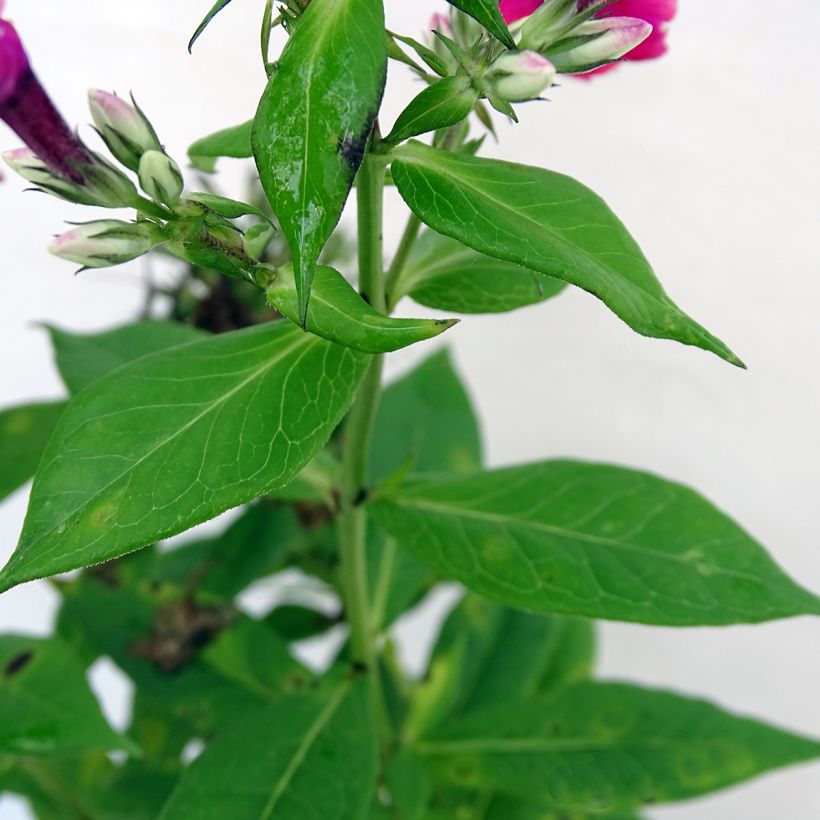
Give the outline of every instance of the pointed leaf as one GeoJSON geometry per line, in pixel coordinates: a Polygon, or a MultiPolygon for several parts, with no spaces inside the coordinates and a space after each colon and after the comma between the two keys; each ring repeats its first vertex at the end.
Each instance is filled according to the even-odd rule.
{"type": "Polygon", "coordinates": [[[741,782],[772,769],[820,757],[820,742],[806,739],[748,719],[732,716],[705,702],[625,685],[588,683],[558,690],[550,696],[503,704],[462,720],[450,730],[416,746],[437,776],[461,786],[495,789],[530,799],[542,799],[566,809],[631,809],[646,803],[659,803],[696,797],[741,782]]]}
{"type": "Polygon", "coordinates": [[[199,820],[224,820],[226,813],[234,820],[305,820],[308,816],[327,820],[357,820],[364,815],[373,791],[377,763],[375,738],[370,719],[366,682],[344,682],[322,693],[284,698],[266,710],[262,710],[250,721],[233,726],[220,733],[205,752],[190,766],[160,816],[160,820],[195,818],[199,820]]]}
{"type": "Polygon", "coordinates": [[[224,157],[244,159],[252,157],[251,136],[253,119],[241,124],[221,130],[198,140],[192,144],[188,150],[189,158],[193,166],[201,170],[211,173],[215,170],[215,164],[217,159],[224,157]]]}
{"type": "Polygon", "coordinates": [[[140,359],[95,382],[69,405],[47,449],[33,491],[19,546],[0,576],[0,591],[33,579],[108,560],[205,521],[291,480],[324,444],[347,409],[366,365],[365,357],[302,332],[289,323],[278,322],[209,338],[140,359]]]}
{"type": "Polygon", "coordinates": [[[418,94],[401,113],[385,141],[397,143],[416,136],[457,124],[468,116],[479,99],[478,93],[472,86],[468,77],[461,75],[438,80],[418,94]]]}
{"type": "Polygon", "coordinates": [[[601,198],[571,178],[553,172],[512,163],[447,153],[414,141],[398,147],[392,167],[393,178],[399,192],[417,216],[435,230],[488,255],[523,266],[585,289],[600,299],[636,332],[650,337],[671,339],[710,351],[736,365],[743,363],[722,343],[684,313],[668,298],[639,247],[601,198]]]}
{"type": "Polygon", "coordinates": [[[85,669],[69,647],[58,641],[5,635],[0,637],[0,755],[51,755],[91,750],[131,749],[131,744],[114,732],[106,722],[85,678],[85,669]]]}
{"type": "Polygon", "coordinates": [[[748,534],[692,490],[650,475],[605,465],[556,461],[511,468],[472,476],[410,481],[400,489],[391,488],[372,506],[378,520],[399,543],[444,575],[491,599],[524,609],[661,625],[686,626],[760,622],[802,614],[820,614],[820,599],[792,582],[748,534]]]}
{"type": "Polygon", "coordinates": [[[188,45],[188,51],[191,52],[194,45],[198,39],[205,30],[215,16],[227,6],[233,0],[216,0],[212,7],[195,31],[188,45]]]}
{"type": "Polygon", "coordinates": [[[0,411],[0,452],[3,456],[0,460],[0,501],[5,498],[33,477],[46,446],[66,406],[66,402],[49,402],[51,403],[32,404],[8,408],[0,411]]]}
{"type": "Polygon", "coordinates": [[[565,289],[565,283],[516,264],[502,261],[478,252],[458,241],[427,230],[419,239],[398,283],[395,299],[407,294],[417,302],[434,308],[468,314],[505,312],[544,301],[553,297],[565,289]]]}
{"type": "Polygon", "coordinates": [[[93,334],[73,334],[52,326],[46,326],[54,348],[57,367],[63,382],[71,393],[75,394],[93,382],[128,362],[143,356],[205,337],[205,333],[192,327],[174,322],[160,321],[144,321],[93,334]]]}
{"type": "Polygon", "coordinates": [[[464,12],[476,20],[508,48],[514,49],[516,45],[502,16],[497,0],[447,0],[450,4],[464,12]]]}
{"type": "Polygon", "coordinates": [[[313,0],[302,14],[261,99],[253,127],[252,143],[261,181],[294,256],[301,324],[305,322],[311,285],[318,257],[338,222],[366,147],[385,87],[387,53],[382,0],[313,0]]]}
{"type": "MultiPolygon", "coordinates": [[[[356,350],[375,354],[389,352],[432,338],[454,326],[458,320],[403,319],[386,316],[373,309],[335,269],[320,265],[316,270],[307,316],[306,329],[326,339],[356,350]]],[[[277,311],[295,323],[300,324],[298,289],[292,266],[288,265],[278,270],[267,288],[268,301],[277,311]]]]}

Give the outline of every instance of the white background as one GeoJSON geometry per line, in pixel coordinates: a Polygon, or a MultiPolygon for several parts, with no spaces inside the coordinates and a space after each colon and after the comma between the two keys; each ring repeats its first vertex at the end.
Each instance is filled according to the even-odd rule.
{"type": "MultiPolygon", "coordinates": [[[[820,112],[817,89],[820,6],[815,0],[682,0],[667,59],[629,66],[589,84],[570,80],[550,94],[552,102],[522,107],[520,127],[500,126],[501,144],[488,146],[488,152],[573,174],[603,195],[640,240],[674,300],[736,349],[751,369],[743,373],[698,350],[636,337],[593,298],[578,291],[511,316],[468,319],[447,336],[479,407],[493,465],[567,454],[646,468],[697,487],[747,527],[805,585],[820,592],[817,516],[820,404],[819,266],[820,112]]],[[[92,85],[138,95],[172,153],[182,158],[191,139],[251,116],[263,82],[256,42],[261,1],[238,0],[214,23],[190,58],[184,44],[209,0],[75,1],[10,2],[7,9],[26,39],[41,77],[72,123],[85,123],[84,90],[92,85]]],[[[602,674],[697,693],[739,711],[820,737],[820,621],[798,619],[751,628],[676,631],[607,624],[603,629],[602,674]]],[[[70,266],[46,255],[45,242],[65,219],[86,217],[75,208],[32,194],[20,197],[21,182],[8,177],[0,189],[0,231],[3,297],[0,303],[0,405],[60,394],[44,335],[31,323],[44,320],[75,329],[99,329],[131,318],[140,304],[139,265],[74,277],[70,266]]],[[[820,815],[820,764],[773,775],[711,799],[653,814],[671,820],[812,820],[820,815]]],[[[56,603],[44,584],[32,584],[0,597],[0,628],[44,635],[56,603]]],[[[422,32],[434,0],[387,0],[392,27],[409,33],[422,32]]],[[[25,491],[0,508],[0,559],[11,553],[23,518],[25,491]]],[[[403,68],[392,68],[388,123],[414,88],[403,68]]],[[[394,243],[404,217],[391,198],[386,239],[394,243]]],[[[397,354],[394,373],[431,349],[397,354]]],[[[21,817],[9,801],[0,803],[0,818],[21,817]]],[[[0,145],[14,148],[17,138],[0,126],[0,145]]],[[[241,175],[226,163],[234,182],[241,175]]]]}

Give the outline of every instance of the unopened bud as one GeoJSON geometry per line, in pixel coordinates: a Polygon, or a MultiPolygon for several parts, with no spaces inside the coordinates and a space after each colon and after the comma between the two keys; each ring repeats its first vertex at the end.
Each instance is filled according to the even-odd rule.
{"type": "Polygon", "coordinates": [[[510,29],[517,29],[520,33],[518,40],[520,48],[542,51],[550,44],[560,37],[572,24],[573,19],[579,10],[576,0],[546,0],[537,9],[510,29]]]}
{"type": "Polygon", "coordinates": [[[153,199],[164,204],[175,204],[179,199],[182,193],[184,184],[182,174],[177,163],[163,152],[158,150],[151,150],[144,153],[140,159],[138,171],[141,189],[153,199]]]}
{"type": "Polygon", "coordinates": [[[625,17],[608,17],[588,20],[574,29],[569,37],[546,51],[559,73],[581,73],[592,70],[622,57],[644,41],[653,31],[652,25],[642,19],[625,17]]]}
{"type": "Polygon", "coordinates": [[[131,105],[116,95],[100,90],[90,90],[88,96],[91,115],[98,132],[115,158],[128,168],[134,171],[138,170],[140,159],[145,152],[151,150],[161,150],[161,145],[155,131],[141,110],[135,105],[131,105]]]}
{"type": "Polygon", "coordinates": [[[56,256],[76,263],[85,268],[101,268],[120,264],[136,258],[148,252],[154,244],[148,228],[138,224],[114,220],[101,220],[78,225],[57,237],[49,244],[49,251],[56,256]]]}
{"type": "Polygon", "coordinates": [[[132,182],[117,169],[95,154],[88,152],[83,161],[71,166],[75,173],[71,179],[55,173],[29,148],[20,148],[3,153],[3,159],[9,167],[40,190],[71,202],[86,205],[115,208],[132,206],[138,194],[132,182]]]}
{"type": "Polygon", "coordinates": [[[509,102],[520,102],[535,99],[553,83],[556,71],[551,61],[536,52],[528,51],[508,52],[499,57],[492,65],[486,78],[489,82],[492,93],[509,102]]]}

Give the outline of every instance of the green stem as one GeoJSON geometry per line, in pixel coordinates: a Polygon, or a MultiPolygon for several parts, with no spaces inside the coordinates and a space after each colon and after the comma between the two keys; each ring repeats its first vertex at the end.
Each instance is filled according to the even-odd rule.
{"type": "Polygon", "coordinates": [[[175,215],[171,210],[141,195],[137,195],[133,203],[134,208],[144,215],[163,222],[173,219],[175,215]]]}
{"type": "Polygon", "coordinates": [[[398,287],[400,283],[401,275],[404,271],[411,252],[418,238],[423,223],[412,213],[409,218],[395,256],[388,271],[386,287],[388,298],[388,309],[391,310],[403,295],[398,287]]]}
{"type": "Polygon", "coordinates": [[[383,195],[386,171],[384,157],[368,153],[360,168],[357,181],[359,256],[359,285],[362,295],[372,307],[382,313],[386,313],[385,283],[383,267],[383,240],[382,236],[383,216],[383,195]]]}
{"type": "MultiPolygon", "coordinates": [[[[370,681],[373,715],[383,746],[389,743],[390,732],[377,665],[376,634],[372,622],[367,561],[367,511],[363,502],[367,491],[368,467],[372,434],[380,397],[383,361],[381,356],[373,356],[346,422],[343,443],[341,506],[339,529],[341,576],[346,613],[350,628],[352,660],[366,670],[370,681]]],[[[383,158],[368,154],[361,166],[357,180],[359,240],[359,283],[362,294],[377,311],[386,311],[383,263],[382,229],[385,168],[383,158]]]]}

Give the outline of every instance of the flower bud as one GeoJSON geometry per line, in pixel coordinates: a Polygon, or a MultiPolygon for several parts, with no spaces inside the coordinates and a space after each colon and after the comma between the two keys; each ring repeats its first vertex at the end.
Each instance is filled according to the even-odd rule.
{"type": "Polygon", "coordinates": [[[91,152],[87,152],[82,162],[74,162],[71,167],[76,172],[70,177],[57,174],[32,150],[27,147],[5,152],[2,156],[8,166],[39,190],[77,204],[115,208],[132,206],[137,196],[136,188],[128,178],[104,160],[91,152]]]}
{"type": "Polygon", "coordinates": [[[183,178],[179,167],[175,161],[159,150],[149,150],[144,153],[140,159],[138,171],[141,189],[153,199],[164,204],[172,205],[178,202],[183,190],[183,178]]]}
{"type": "Polygon", "coordinates": [[[542,51],[570,28],[578,10],[576,0],[546,0],[536,10],[518,24],[520,29],[519,48],[542,51]]]}
{"type": "Polygon", "coordinates": [[[567,39],[556,44],[546,52],[559,73],[583,73],[619,59],[645,40],[651,35],[653,28],[651,24],[641,19],[625,17],[607,17],[590,19],[575,28],[567,39]]]}
{"type": "Polygon", "coordinates": [[[504,53],[493,63],[486,77],[490,85],[491,93],[509,102],[522,102],[536,98],[553,83],[556,71],[552,63],[540,54],[530,51],[504,53]]]}
{"type": "Polygon", "coordinates": [[[136,258],[148,252],[154,244],[148,228],[140,224],[130,223],[117,220],[102,220],[81,224],[54,238],[49,247],[50,252],[59,257],[79,264],[84,268],[101,268],[120,264],[136,258]]]}
{"type": "Polygon", "coordinates": [[[90,90],[88,97],[92,118],[98,132],[115,158],[125,166],[134,171],[138,170],[140,159],[145,152],[151,150],[161,150],[162,146],[152,126],[138,106],[129,104],[115,95],[101,90],[90,90]]]}

